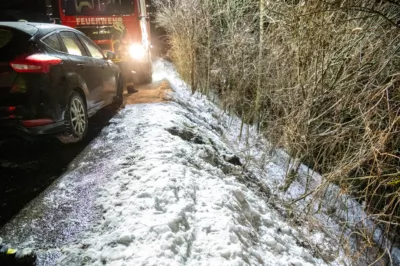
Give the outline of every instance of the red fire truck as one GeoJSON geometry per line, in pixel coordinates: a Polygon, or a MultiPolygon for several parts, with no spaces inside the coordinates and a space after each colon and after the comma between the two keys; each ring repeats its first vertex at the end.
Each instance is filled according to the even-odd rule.
{"type": "Polygon", "coordinates": [[[105,51],[113,51],[116,55],[115,61],[120,67],[124,76],[127,80],[133,79],[134,83],[151,83],[152,69],[150,49],[150,27],[146,4],[146,0],[58,0],[58,13],[53,9],[54,14],[59,14],[61,24],[75,28],[83,32],[96,43],[105,51]]]}
{"type": "Polygon", "coordinates": [[[0,20],[19,20],[21,19],[34,22],[51,22],[58,23],[78,29],[84,33],[102,48],[105,52],[112,51],[116,54],[114,61],[120,66],[126,81],[132,81],[135,83],[151,83],[152,69],[150,47],[150,27],[149,18],[147,11],[146,0],[13,0],[11,1],[0,1],[0,20]]]}

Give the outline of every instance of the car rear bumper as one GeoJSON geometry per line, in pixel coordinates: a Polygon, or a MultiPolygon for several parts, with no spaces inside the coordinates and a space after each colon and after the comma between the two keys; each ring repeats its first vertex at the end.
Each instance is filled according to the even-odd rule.
{"type": "Polygon", "coordinates": [[[59,134],[65,131],[65,126],[64,121],[57,122],[45,125],[32,127],[27,127],[23,126],[22,121],[18,120],[11,121],[0,121],[0,137],[4,138],[17,136],[22,137],[28,139],[32,139],[55,135],[59,134]]]}

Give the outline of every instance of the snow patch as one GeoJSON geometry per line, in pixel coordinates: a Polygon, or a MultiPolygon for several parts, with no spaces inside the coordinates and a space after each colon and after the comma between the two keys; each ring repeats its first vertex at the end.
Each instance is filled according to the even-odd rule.
{"type": "MultiPolygon", "coordinates": [[[[340,265],[340,259],[335,258],[325,262],[312,247],[305,245],[310,241],[319,245],[328,238],[320,232],[309,233],[306,226],[293,226],[272,204],[270,187],[274,190],[282,181],[289,158],[281,151],[271,154],[264,154],[259,151],[269,143],[258,137],[252,143],[244,144],[237,139],[239,122],[199,95],[192,95],[186,84],[180,79],[171,64],[158,60],[154,65],[154,80],[167,79],[172,86],[171,102],[127,106],[114,117],[111,122],[87,148],[91,155],[77,159],[70,171],[60,178],[58,184],[46,192],[40,203],[28,206],[31,212],[41,212],[48,216],[58,212],[62,208],[81,208],[79,212],[74,211],[63,213],[63,230],[81,229],[52,245],[46,245],[44,238],[57,232],[50,227],[35,226],[35,231],[27,229],[24,237],[12,230],[4,233],[4,239],[35,246],[39,251],[40,265],[238,265],[340,265]],[[261,161],[248,164],[245,156],[255,153],[261,161]],[[90,202],[79,202],[79,193],[90,193],[90,202]],[[79,227],[75,221],[84,221],[79,227]]],[[[7,228],[23,227],[17,220],[7,228]]],[[[336,249],[325,247],[328,253],[338,255],[336,249]]],[[[48,224],[38,215],[37,224],[48,224]]],[[[302,192],[299,185],[298,191],[289,192],[297,195],[302,192]]],[[[308,173],[309,169],[301,168],[304,173],[308,173]]],[[[57,225],[62,222],[54,218],[57,225]]],[[[248,133],[255,134],[252,128],[248,133]]]]}

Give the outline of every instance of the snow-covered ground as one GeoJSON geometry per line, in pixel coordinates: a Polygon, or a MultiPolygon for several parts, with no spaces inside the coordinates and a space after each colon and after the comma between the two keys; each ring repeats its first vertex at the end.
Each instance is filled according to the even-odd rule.
{"type": "MultiPolygon", "coordinates": [[[[280,192],[290,159],[282,150],[262,153],[269,144],[265,140],[258,138],[254,129],[245,127],[243,141],[239,141],[240,120],[229,116],[201,95],[192,95],[186,84],[179,78],[171,64],[161,60],[154,64],[154,80],[168,80],[172,89],[169,102],[148,104],[128,105],[117,114],[103,131],[69,167],[68,171],[57,182],[31,203],[12,221],[0,230],[4,241],[20,247],[31,247],[39,252],[39,265],[253,265],[345,265],[348,260],[338,248],[337,240],[329,237],[329,229],[338,230],[333,223],[323,230],[299,219],[287,219],[288,215],[276,196],[286,199],[295,198],[303,194],[306,180],[297,179],[286,194],[280,192]]],[[[299,177],[312,175],[314,180],[321,178],[302,165],[299,177]]]]}

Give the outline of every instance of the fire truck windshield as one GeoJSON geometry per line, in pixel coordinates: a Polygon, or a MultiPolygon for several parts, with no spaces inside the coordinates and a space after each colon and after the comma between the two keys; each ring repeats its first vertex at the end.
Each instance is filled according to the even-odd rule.
{"type": "Polygon", "coordinates": [[[21,19],[34,22],[49,22],[49,18],[46,13],[46,2],[43,0],[11,0],[7,1],[3,0],[4,1],[0,1],[0,21],[17,21],[21,19]]]}
{"type": "Polygon", "coordinates": [[[46,6],[44,1],[38,0],[15,0],[11,1],[1,1],[0,4],[0,10],[8,9],[19,10],[27,10],[45,12],[45,8],[46,6]]]}
{"type": "Polygon", "coordinates": [[[80,15],[85,16],[93,16],[116,15],[124,15],[133,14],[133,0],[61,0],[63,5],[63,10],[65,15],[78,16],[80,15]]]}

